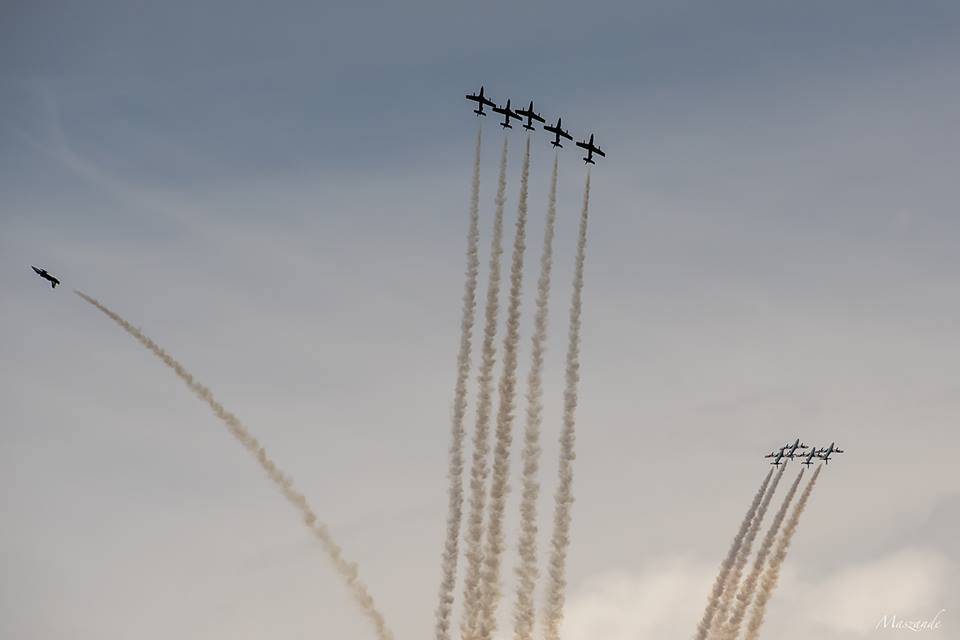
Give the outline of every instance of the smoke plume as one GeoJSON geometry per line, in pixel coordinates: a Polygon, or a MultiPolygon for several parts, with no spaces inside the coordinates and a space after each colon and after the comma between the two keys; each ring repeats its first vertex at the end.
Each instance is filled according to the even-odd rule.
{"type": "Polygon", "coordinates": [[[480,614],[478,622],[478,635],[481,640],[489,640],[495,628],[495,614],[500,595],[500,567],[504,544],[503,522],[508,485],[509,465],[516,391],[517,352],[519,344],[519,330],[527,216],[527,206],[531,140],[527,137],[522,166],[518,209],[512,255],[506,327],[503,346],[503,367],[499,384],[499,403],[496,423],[493,468],[482,577],[480,614]]]}
{"type": "Polygon", "coordinates": [[[737,594],[733,611],[724,631],[724,640],[736,640],[748,606],[753,598],[761,573],[775,541],[778,532],[804,473],[802,468],[788,491],[767,532],[752,566],[751,571],[737,594]]]}
{"type": "Polygon", "coordinates": [[[537,504],[540,488],[538,477],[540,452],[540,432],[543,406],[542,374],[547,335],[548,309],[552,264],[552,248],[555,229],[558,170],[558,156],[555,155],[551,177],[537,292],[531,355],[531,366],[528,376],[526,398],[527,402],[524,444],[521,455],[522,461],[522,492],[520,508],[521,516],[519,550],[519,563],[515,570],[518,580],[514,613],[514,640],[532,640],[535,617],[534,610],[534,591],[538,576],[536,540],[537,532],[537,504]]]}
{"type": "Polygon", "coordinates": [[[506,183],[507,141],[505,137],[501,154],[489,267],[489,279],[486,302],[484,334],[480,370],[478,378],[479,385],[470,476],[470,488],[469,513],[466,534],[466,553],[467,565],[464,588],[464,607],[461,625],[462,637],[466,640],[474,640],[477,636],[478,617],[481,604],[480,584],[483,556],[482,542],[486,484],[489,447],[489,427],[492,398],[492,382],[495,359],[495,347],[500,281],[500,266],[502,251],[503,221],[506,183]]]}
{"type": "Polygon", "coordinates": [[[588,170],[580,220],[570,312],[564,398],[563,423],[560,440],[559,483],[555,495],[554,527],[551,540],[551,550],[548,569],[549,577],[544,617],[544,640],[559,640],[559,629],[563,616],[566,582],[566,557],[570,541],[569,536],[572,503],[574,499],[572,493],[575,434],[575,415],[578,399],[580,332],[581,324],[583,278],[588,219],[590,187],[590,174],[588,170]]]}
{"type": "Polygon", "coordinates": [[[366,586],[359,578],[356,564],[346,560],[339,545],[334,541],[325,525],[317,521],[317,517],[303,494],[299,493],[293,485],[292,480],[285,475],[268,456],[266,450],[237,417],[224,408],[215,398],[209,389],[201,384],[178,362],[153,341],[124,319],[95,299],[79,291],[74,291],[77,295],[104,313],[155,355],[179,377],[195,395],[207,403],[209,407],[247,451],[255,457],[263,470],[291,504],[299,510],[305,524],[319,541],[334,567],[347,584],[353,596],[374,626],[379,640],[392,640],[393,634],[386,626],[385,622],[366,586]]]}
{"type": "Polygon", "coordinates": [[[713,638],[722,636],[724,626],[727,622],[731,606],[751,551],[752,545],[757,536],[766,512],[787,466],[783,465],[774,477],[772,482],[763,495],[763,499],[751,523],[750,528],[739,549],[732,569],[728,575],[722,592],[721,599],[710,629],[709,637],[713,638]]]}
{"type": "Polygon", "coordinates": [[[781,568],[786,557],[788,549],[822,467],[818,467],[808,482],[792,512],[790,517],[778,542],[776,549],[762,578],[750,619],[747,626],[746,640],[756,640],[759,634],[759,630],[764,620],[766,607],[777,585],[781,568]]]}
{"type": "Polygon", "coordinates": [[[475,323],[477,282],[479,265],[478,251],[479,235],[479,205],[481,138],[482,129],[479,125],[476,138],[468,221],[465,282],[462,300],[462,314],[460,343],[457,358],[457,369],[451,425],[451,442],[449,450],[448,487],[448,512],[446,524],[446,535],[441,563],[441,580],[436,617],[435,640],[450,640],[450,620],[454,597],[463,501],[463,475],[464,419],[467,403],[467,383],[469,375],[473,328],[475,323]]]}
{"type": "Polygon", "coordinates": [[[716,578],[700,623],[694,636],[696,640],[704,640],[709,632],[721,598],[729,574],[735,562],[743,542],[765,493],[773,472],[771,468],[754,497],[723,562],[716,578]]]}

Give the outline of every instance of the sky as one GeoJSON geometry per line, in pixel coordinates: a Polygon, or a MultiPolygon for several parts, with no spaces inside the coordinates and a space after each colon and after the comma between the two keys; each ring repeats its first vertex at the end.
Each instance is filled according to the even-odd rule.
{"type": "MultiPolygon", "coordinates": [[[[160,363],[70,291],[74,287],[101,299],[169,350],[261,439],[355,561],[399,640],[432,634],[446,506],[446,467],[473,142],[479,124],[462,96],[484,84],[488,95],[559,117],[579,140],[592,133],[607,153],[592,173],[566,640],[691,637],[718,566],[766,469],[762,455],[796,437],[820,447],[834,441],[846,451],[824,470],[795,540],[763,631],[784,639],[844,640],[905,633],[874,628],[883,615],[926,620],[945,609],[938,637],[953,637],[960,622],[960,482],[954,458],[960,444],[958,201],[960,6],[946,1],[481,3],[21,1],[0,6],[0,485],[0,636],[12,639],[374,637],[317,545],[279,494],[205,407],[160,363]],[[43,265],[64,282],[54,292],[28,268],[43,265]]],[[[555,478],[573,248],[585,172],[577,148],[560,150],[560,199],[546,375],[541,545],[545,545],[555,478]]],[[[534,133],[520,373],[527,367],[533,292],[553,151],[540,131],[534,133]]],[[[489,116],[482,128],[481,262],[486,263],[499,145],[509,139],[508,231],[515,215],[523,130],[502,133],[489,116]]],[[[508,502],[508,542],[517,530],[517,491],[508,502]]],[[[500,638],[510,638],[509,598],[501,606],[500,638]]]]}

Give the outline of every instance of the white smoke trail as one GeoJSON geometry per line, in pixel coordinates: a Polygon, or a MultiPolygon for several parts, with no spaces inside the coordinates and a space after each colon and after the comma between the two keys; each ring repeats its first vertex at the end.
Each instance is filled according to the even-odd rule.
{"type": "Polygon", "coordinates": [[[762,578],[750,619],[747,626],[746,640],[756,640],[761,626],[764,620],[766,607],[777,585],[781,568],[786,557],[789,546],[798,526],[799,522],[821,470],[823,466],[818,466],[808,482],[792,512],[790,517],[778,542],[776,549],[762,578]]]}
{"type": "Polygon", "coordinates": [[[538,576],[536,540],[537,534],[537,504],[540,488],[538,477],[540,453],[540,432],[543,406],[542,374],[547,335],[548,310],[552,265],[552,248],[555,229],[558,173],[558,156],[555,155],[551,177],[538,284],[531,355],[531,367],[528,375],[526,399],[527,403],[526,420],[522,453],[522,492],[520,510],[521,516],[519,550],[519,561],[515,571],[518,581],[514,611],[514,640],[532,640],[535,619],[534,606],[534,592],[538,576]]]}
{"type": "Polygon", "coordinates": [[[320,542],[334,567],[347,584],[354,598],[375,627],[377,637],[381,640],[392,640],[393,637],[366,586],[359,578],[356,564],[348,561],[343,557],[341,548],[333,539],[325,525],[317,521],[317,517],[304,496],[295,489],[291,479],[284,475],[268,456],[265,449],[240,421],[237,417],[224,408],[215,398],[209,389],[201,384],[176,360],[134,326],[95,299],[79,291],[74,291],[77,295],[104,313],[155,355],[179,377],[196,396],[205,401],[216,416],[224,423],[231,433],[256,459],[269,478],[280,490],[286,499],[299,510],[305,524],[320,542]]]}
{"type": "Polygon", "coordinates": [[[584,263],[587,234],[590,188],[590,174],[588,170],[586,181],[579,229],[570,312],[564,400],[563,425],[560,439],[559,482],[555,495],[554,527],[552,535],[548,572],[549,576],[544,616],[544,640],[559,640],[559,628],[563,618],[566,582],[566,556],[570,541],[569,535],[573,497],[572,491],[575,436],[575,413],[578,401],[579,359],[584,263]]]}
{"type": "Polygon", "coordinates": [[[757,510],[762,500],[773,473],[772,468],[764,479],[761,486],[753,498],[747,513],[742,521],[719,571],[708,599],[708,603],[705,609],[695,635],[695,640],[704,640],[709,632],[721,598],[729,574],[734,564],[745,537],[748,532],[757,510]]]}
{"type": "Polygon", "coordinates": [[[505,137],[501,154],[489,267],[489,280],[486,299],[484,336],[482,344],[480,371],[478,377],[479,386],[470,475],[470,493],[468,522],[466,529],[466,555],[467,565],[464,587],[463,619],[461,623],[461,635],[466,640],[476,639],[481,594],[480,585],[483,555],[482,542],[489,446],[489,426],[492,401],[492,381],[495,362],[495,346],[500,280],[500,266],[502,251],[502,233],[506,186],[507,142],[505,137]]]}
{"type": "Polygon", "coordinates": [[[769,528],[759,549],[750,573],[737,594],[733,611],[727,624],[724,629],[724,639],[729,640],[736,640],[748,607],[754,595],[758,581],[790,504],[804,474],[804,470],[802,468],[788,491],[769,528]]]}
{"type": "Polygon", "coordinates": [[[464,419],[467,403],[467,381],[469,376],[473,329],[475,322],[477,284],[479,264],[478,252],[479,234],[479,204],[481,141],[482,128],[478,126],[476,138],[468,221],[465,282],[462,303],[461,335],[457,361],[457,370],[451,426],[451,442],[449,450],[448,487],[448,514],[446,524],[446,535],[441,564],[441,580],[436,617],[435,640],[450,640],[450,621],[453,603],[459,550],[459,539],[462,517],[463,495],[463,452],[465,432],[464,419]]]}
{"type": "Polygon", "coordinates": [[[750,528],[739,549],[732,569],[728,575],[722,592],[721,599],[711,626],[709,637],[713,638],[722,636],[724,627],[728,620],[731,606],[741,579],[743,571],[749,559],[752,546],[760,529],[765,515],[773,496],[786,469],[786,465],[782,465],[774,477],[772,482],[763,495],[763,499],[752,520],[750,528]]]}
{"type": "Polygon", "coordinates": [[[518,210],[512,254],[506,328],[503,346],[503,367],[499,384],[499,402],[496,425],[492,478],[481,589],[481,602],[478,623],[478,633],[480,640],[490,640],[495,628],[496,609],[500,596],[500,567],[504,544],[503,520],[508,489],[509,464],[515,403],[517,359],[526,232],[528,188],[530,160],[530,137],[526,142],[522,166],[518,210]]]}

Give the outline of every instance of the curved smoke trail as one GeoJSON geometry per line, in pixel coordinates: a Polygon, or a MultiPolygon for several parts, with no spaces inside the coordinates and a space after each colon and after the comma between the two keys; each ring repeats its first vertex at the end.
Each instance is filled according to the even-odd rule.
{"type": "Polygon", "coordinates": [[[795,533],[802,515],[821,470],[823,466],[818,466],[808,482],[792,512],[767,569],[763,576],[751,617],[747,625],[746,640],[756,640],[764,618],[766,607],[778,581],[781,568],[786,557],[789,546],[795,533]]]}
{"type": "Polygon", "coordinates": [[[770,469],[761,486],[753,498],[749,508],[722,563],[709,597],[708,602],[694,637],[698,640],[704,640],[709,632],[729,575],[734,564],[743,542],[765,493],[773,473],[773,469],[770,469]]]}
{"type": "Polygon", "coordinates": [[[441,565],[441,581],[436,617],[435,640],[450,640],[450,621],[454,597],[463,501],[463,473],[464,419],[467,403],[467,382],[469,375],[473,328],[475,323],[476,294],[479,264],[478,252],[479,234],[479,200],[481,145],[482,128],[478,126],[476,139],[468,220],[465,281],[464,285],[460,343],[457,358],[457,374],[451,423],[451,438],[448,473],[449,484],[448,495],[448,514],[446,524],[446,535],[441,565]]]}
{"type": "Polygon", "coordinates": [[[752,545],[757,536],[772,498],[786,469],[786,465],[783,465],[774,477],[772,482],[764,494],[763,499],[751,523],[750,528],[737,554],[736,560],[724,586],[720,602],[709,633],[709,637],[721,637],[724,626],[728,620],[730,609],[751,551],[752,545]]]}
{"type": "Polygon", "coordinates": [[[519,550],[519,563],[515,570],[518,580],[514,613],[514,640],[532,640],[535,619],[534,608],[534,591],[538,576],[536,540],[537,532],[537,504],[540,488],[538,479],[543,402],[542,375],[547,335],[548,307],[552,266],[552,247],[555,229],[558,170],[558,156],[555,155],[551,177],[538,284],[531,355],[531,366],[528,376],[526,397],[527,401],[526,420],[522,453],[522,492],[520,510],[521,516],[519,550]]]}
{"type": "Polygon", "coordinates": [[[564,397],[563,425],[560,439],[559,482],[555,496],[554,527],[551,540],[551,550],[548,569],[549,575],[544,620],[544,640],[559,640],[559,628],[562,621],[565,598],[566,578],[565,574],[571,516],[573,472],[572,464],[575,457],[575,413],[578,401],[577,389],[579,380],[579,357],[584,263],[587,233],[590,189],[590,174],[588,170],[585,187],[579,230],[570,313],[564,397]]]}
{"type": "Polygon", "coordinates": [[[506,327],[503,346],[503,367],[499,384],[499,403],[496,423],[493,467],[482,577],[480,612],[478,622],[478,635],[481,640],[490,640],[494,630],[497,605],[500,597],[500,567],[504,544],[503,521],[508,488],[509,464],[515,403],[517,358],[526,231],[528,188],[530,160],[530,137],[526,142],[522,166],[518,208],[511,264],[506,327]]]}
{"type": "Polygon", "coordinates": [[[333,539],[325,525],[321,524],[304,496],[295,489],[291,479],[284,475],[268,456],[266,450],[238,419],[218,402],[208,388],[196,381],[191,373],[153,341],[120,316],[93,298],[79,291],[73,291],[80,297],[104,313],[155,355],[179,377],[196,396],[205,401],[216,416],[224,423],[231,433],[256,459],[269,478],[280,490],[286,499],[299,510],[305,524],[319,541],[337,571],[345,581],[353,596],[372,623],[380,640],[392,640],[393,635],[386,625],[383,617],[364,583],[360,581],[356,564],[348,561],[343,557],[341,548],[333,539]]]}
{"type": "Polygon", "coordinates": [[[748,606],[753,598],[757,584],[784,518],[805,471],[802,468],[788,491],[767,532],[752,566],[751,571],[737,594],[734,608],[729,621],[724,629],[724,636],[726,640],[736,640],[748,606]]]}
{"type": "Polygon", "coordinates": [[[470,476],[470,505],[466,534],[466,554],[467,566],[464,588],[464,608],[461,626],[462,637],[468,640],[476,639],[480,602],[480,583],[483,557],[482,540],[489,444],[489,427],[492,398],[492,380],[495,361],[495,343],[500,282],[500,264],[502,252],[502,233],[506,185],[507,143],[506,137],[503,143],[495,204],[495,213],[491,249],[481,364],[478,378],[479,386],[470,476]]]}

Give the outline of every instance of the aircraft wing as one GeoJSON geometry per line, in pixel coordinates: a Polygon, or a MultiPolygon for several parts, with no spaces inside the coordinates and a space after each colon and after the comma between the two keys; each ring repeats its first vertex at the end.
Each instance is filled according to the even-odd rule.
{"type": "Polygon", "coordinates": [[[590,145],[584,142],[576,142],[576,146],[586,149],[590,149],[590,145]]]}
{"type": "Polygon", "coordinates": [[[598,147],[594,147],[593,149],[594,153],[595,153],[603,157],[605,157],[605,153],[598,147]]]}

